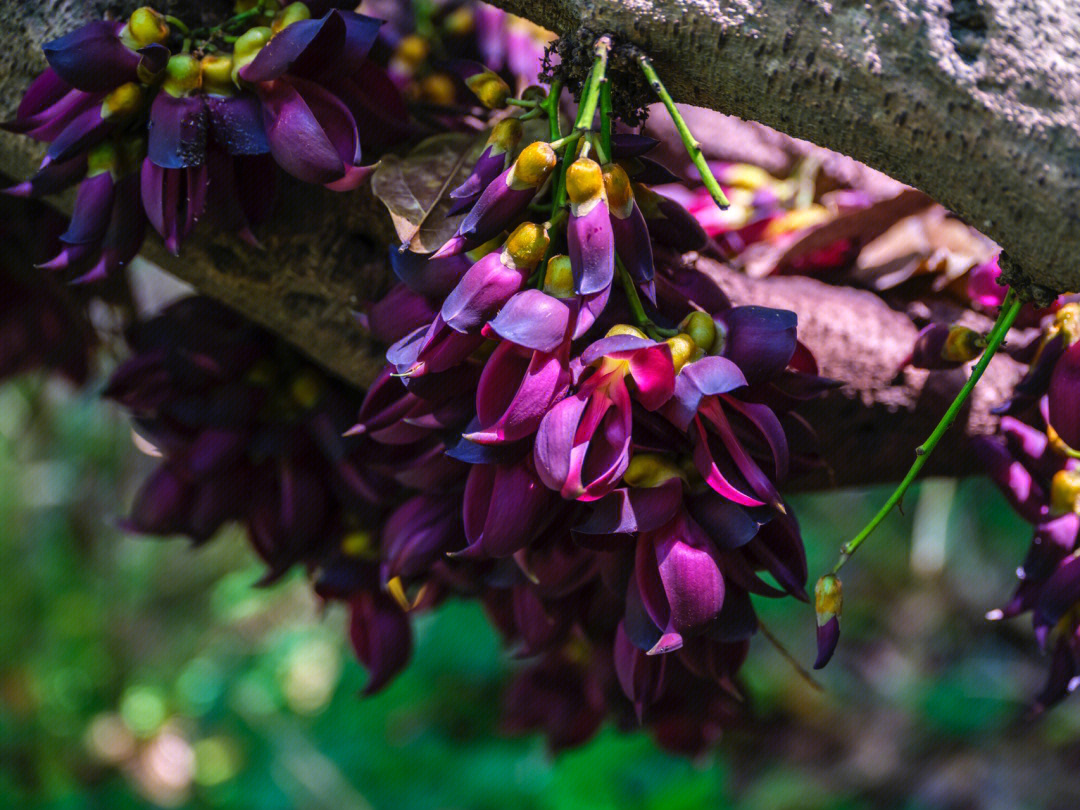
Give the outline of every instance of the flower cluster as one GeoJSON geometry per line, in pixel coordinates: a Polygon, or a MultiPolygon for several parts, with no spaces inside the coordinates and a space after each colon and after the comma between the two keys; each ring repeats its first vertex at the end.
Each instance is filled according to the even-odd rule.
{"type": "Polygon", "coordinates": [[[406,114],[390,80],[365,58],[378,33],[380,21],[339,8],[328,0],[297,1],[280,8],[276,0],[240,1],[235,16],[216,27],[193,29],[148,7],[139,8],[124,22],[97,21],[43,46],[50,67],[30,86],[7,129],[50,144],[38,173],[7,193],[38,197],[80,184],[71,223],[60,239],[62,250],[44,267],[77,270],[82,280],[96,280],[128,262],[140,248],[148,221],[174,253],[204,213],[248,241],[255,241],[249,228],[267,216],[275,185],[275,164],[303,181],[341,190],[356,188],[369,174],[361,164],[361,133],[376,133],[379,120],[406,114]]]}
{"type": "Polygon", "coordinates": [[[831,384],[817,376],[813,356],[798,342],[793,312],[731,304],[716,283],[696,270],[654,263],[653,242],[685,250],[702,247],[706,235],[684,208],[636,181],[655,140],[623,133],[594,144],[611,158],[602,162],[557,142],[534,141],[519,150],[520,124],[506,117],[497,123],[471,175],[452,195],[465,213],[454,235],[430,257],[393,250],[390,257],[401,283],[368,316],[377,337],[396,340],[387,353],[388,365],[366,397],[356,430],[388,450],[374,462],[376,469],[420,490],[390,517],[383,532],[384,583],[398,576],[408,594],[420,594],[433,577],[445,585],[448,565],[483,602],[508,641],[539,662],[516,679],[505,704],[509,729],[543,727],[556,747],[587,739],[607,713],[631,708],[668,747],[695,752],[714,739],[731,710],[733,680],[758,625],[750,594],[805,598],[806,560],[796,521],[776,488],[792,469],[812,463],[810,432],[790,411],[831,384]],[[547,222],[533,221],[536,209],[551,211],[547,222]],[[616,684],[628,702],[611,699],[616,684]]]}
{"type": "Polygon", "coordinates": [[[412,638],[404,611],[381,586],[378,549],[372,531],[391,485],[372,471],[363,437],[344,437],[363,395],[318,370],[295,350],[222,305],[203,297],[190,297],[173,304],[155,317],[130,328],[128,338],[134,354],[114,372],[105,394],[132,412],[137,432],[162,461],[142,485],[124,525],[130,531],[158,535],[183,534],[202,544],[229,520],[242,523],[253,546],[269,567],[264,581],[274,580],[295,564],[314,571],[316,592],[325,598],[348,602],[352,611],[351,636],[359,656],[372,671],[368,691],[377,689],[408,661],[412,638]]]}
{"type": "Polygon", "coordinates": [[[975,450],[988,473],[1020,515],[1034,526],[1034,531],[1029,550],[1017,573],[1020,583],[1006,607],[989,612],[988,619],[1007,619],[1030,610],[1037,640],[1052,655],[1048,679],[1033,708],[1037,712],[1054,705],[1080,685],[1080,555],[1080,464],[1052,433],[1040,431],[1012,417],[1006,416],[1002,419],[999,436],[975,439],[975,450]]]}

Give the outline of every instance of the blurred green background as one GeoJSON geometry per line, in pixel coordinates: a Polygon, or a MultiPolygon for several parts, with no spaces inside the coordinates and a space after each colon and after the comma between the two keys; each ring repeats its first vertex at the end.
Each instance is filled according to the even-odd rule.
{"type": "MultiPolygon", "coordinates": [[[[742,676],[747,715],[714,752],[694,762],[662,753],[644,733],[603,732],[585,748],[551,757],[539,735],[509,739],[499,733],[498,696],[514,668],[476,604],[452,603],[418,622],[414,662],[392,686],[373,699],[359,697],[366,676],[347,648],[342,611],[321,612],[300,575],[269,589],[253,589],[262,571],[237,532],[195,551],[184,542],[127,538],[114,526],[152,462],[134,449],[126,420],[90,392],[78,395],[58,384],[27,377],[0,389],[0,806],[27,808],[369,808],[401,810],[452,808],[742,808],[756,810],[819,808],[1080,808],[1080,700],[1033,722],[1024,718],[1026,701],[1040,687],[1046,665],[1023,622],[991,626],[981,616],[1008,596],[1030,532],[985,481],[929,481],[907,498],[905,515],[893,515],[845,572],[844,634],[836,660],[818,679],[825,691],[810,688],[764,639],[757,638],[742,676]]],[[[804,528],[812,578],[832,563],[838,545],[868,519],[886,493],[872,490],[792,498],[804,528]]],[[[758,600],[764,620],[802,662],[813,658],[813,616],[806,605],[758,600]]]]}

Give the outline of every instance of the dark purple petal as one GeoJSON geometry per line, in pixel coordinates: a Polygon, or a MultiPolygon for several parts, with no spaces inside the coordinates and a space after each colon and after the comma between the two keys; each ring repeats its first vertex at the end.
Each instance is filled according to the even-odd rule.
{"type": "Polygon", "coordinates": [[[1080,448],[1080,342],[1069,347],[1058,360],[1051,376],[1048,389],[1048,420],[1050,425],[1070,448],[1080,448]]]}
{"type": "Polygon", "coordinates": [[[817,656],[813,666],[816,671],[825,667],[832,657],[838,643],[840,634],[839,620],[838,616],[833,616],[826,623],[817,626],[817,656]]]}
{"type": "Polygon", "coordinates": [[[346,40],[346,25],[341,13],[333,10],[319,19],[300,20],[291,24],[276,34],[249,64],[239,70],[240,78],[253,83],[263,83],[277,79],[286,73],[296,76],[316,76],[328,68],[338,59],[346,40]]]}
{"type": "Polygon", "coordinates": [[[613,159],[639,157],[652,149],[659,144],[658,140],[645,135],[634,133],[614,133],[611,137],[611,150],[613,159]]]}
{"type": "Polygon", "coordinates": [[[382,20],[348,10],[343,10],[339,12],[345,23],[346,33],[344,46],[339,58],[341,70],[346,74],[352,74],[361,68],[367,56],[378,37],[380,27],[384,24],[382,20]]]}
{"type": "Polygon", "coordinates": [[[59,238],[62,242],[73,245],[97,242],[103,237],[111,217],[115,192],[115,184],[110,172],[106,171],[83,181],[79,189],[68,230],[59,238]]]}
{"type": "Polygon", "coordinates": [[[411,630],[408,617],[391,597],[381,593],[362,592],[351,600],[350,638],[357,657],[370,670],[370,679],[363,693],[370,695],[375,693],[393,678],[405,665],[411,656],[412,646],[411,630]]]}
{"type": "Polygon", "coordinates": [[[615,238],[606,201],[600,200],[583,216],[570,215],[567,227],[567,242],[576,291],[583,295],[595,294],[609,287],[614,277],[615,265],[615,238]]]}
{"type": "Polygon", "coordinates": [[[1065,334],[1059,332],[1040,346],[1036,357],[1019,383],[1015,386],[1010,400],[994,409],[994,413],[1021,414],[1036,403],[1047,391],[1058,362],[1068,347],[1065,334]]]}
{"type": "Polygon", "coordinates": [[[186,97],[175,97],[166,92],[158,92],[151,107],[148,135],[147,154],[152,162],[166,169],[178,169],[201,165],[205,159],[208,124],[208,115],[201,95],[186,97]]]}
{"type": "Polygon", "coordinates": [[[384,297],[370,306],[365,313],[364,324],[375,339],[383,343],[393,344],[420,327],[429,324],[437,314],[428,299],[418,294],[405,285],[398,283],[384,297]]]}
{"type": "Polygon", "coordinates": [[[650,656],[640,649],[630,640],[621,621],[614,639],[613,656],[617,678],[624,693],[634,706],[637,715],[640,722],[646,709],[658,701],[663,694],[667,661],[667,656],[650,656]]]}
{"type": "Polygon", "coordinates": [[[443,303],[440,314],[443,320],[450,328],[462,333],[475,333],[520,289],[528,273],[502,263],[501,251],[493,251],[478,261],[468,270],[443,303]]]}
{"type": "Polygon", "coordinates": [[[708,434],[699,417],[695,416],[691,435],[694,443],[693,458],[695,465],[709,486],[717,493],[737,504],[744,506],[763,506],[764,502],[744,493],[738,489],[728,480],[729,476],[720,467],[711,447],[708,434]]]}
{"type": "Polygon", "coordinates": [[[495,146],[490,144],[480,156],[469,175],[463,183],[448,194],[455,202],[446,213],[448,217],[466,210],[482,193],[507,167],[507,162],[510,156],[508,152],[491,153],[495,146]]]}
{"type": "Polygon", "coordinates": [[[758,533],[761,523],[753,517],[752,512],[713,492],[707,491],[690,499],[687,506],[694,520],[699,524],[716,547],[722,551],[734,550],[748,544],[758,533]]]}
{"type": "Polygon", "coordinates": [[[425,296],[444,297],[451,291],[475,261],[466,252],[438,259],[408,250],[402,250],[395,246],[390,246],[389,253],[391,267],[397,277],[412,290],[425,296]]]}
{"type": "MultiPolygon", "coordinates": [[[[492,238],[514,221],[518,216],[524,212],[536,194],[536,189],[530,186],[522,189],[514,189],[506,182],[513,167],[509,167],[497,176],[484,190],[475,204],[459,225],[457,235],[477,244],[492,238]]],[[[443,254],[441,249],[435,255],[443,254]]]]}
{"type": "Polygon", "coordinates": [[[654,277],[654,269],[652,245],[648,227],[639,207],[634,201],[629,217],[620,218],[613,213],[611,219],[616,253],[633,280],[639,284],[650,282],[654,277]]]}
{"type": "Polygon", "coordinates": [[[283,80],[259,86],[267,138],[275,160],[284,170],[306,182],[323,184],[339,180],[345,175],[346,163],[315,113],[294,84],[283,80]]]}
{"type": "Polygon", "coordinates": [[[716,315],[717,322],[725,327],[725,339],[723,355],[734,362],[744,373],[749,384],[753,384],[767,380],[784,369],[793,356],[797,342],[796,335],[797,317],[794,312],[757,306],[742,306],[729,309],[716,315]]]}
{"type": "MultiPolygon", "coordinates": [[[[574,535],[623,535],[658,529],[672,519],[682,504],[682,482],[676,478],[667,481],[657,487],[648,488],[624,487],[616,489],[606,496],[592,503],[586,521],[574,527],[574,535]]],[[[592,546],[595,541],[583,540],[584,544],[592,546]]]]}
{"type": "Polygon", "coordinates": [[[1047,579],[1037,604],[1037,618],[1050,626],[1054,625],[1080,602],[1080,557],[1070,557],[1058,566],[1052,575],[1047,579]]]}
{"type": "Polygon", "coordinates": [[[425,575],[432,564],[449,552],[457,550],[463,545],[459,496],[432,495],[422,494],[409,499],[391,513],[382,528],[380,546],[384,560],[380,575],[385,583],[396,576],[409,579],[425,575]]]}
{"type": "Polygon", "coordinates": [[[51,143],[46,154],[50,162],[64,162],[104,140],[112,131],[115,125],[112,120],[102,118],[100,104],[86,110],[70,121],[51,143]]]}
{"type": "Polygon", "coordinates": [[[64,36],[45,43],[42,47],[46,60],[59,77],[73,87],[85,91],[109,91],[126,82],[135,81],[140,56],[122,43],[118,35],[122,23],[99,21],[94,21],[64,36]]]}
{"type": "Polygon", "coordinates": [[[553,493],[547,490],[525,462],[512,465],[473,465],[466,483],[464,499],[464,527],[469,546],[464,556],[507,557],[524,547],[541,527],[542,519],[551,506],[553,493]]]}
{"type": "Polygon", "coordinates": [[[270,145],[266,134],[260,102],[256,96],[246,93],[228,97],[209,95],[203,96],[213,140],[230,155],[249,155],[264,154],[270,151],[270,145]]]}
{"type": "Polygon", "coordinates": [[[59,192],[82,179],[86,172],[87,164],[85,155],[78,155],[64,162],[48,162],[28,180],[9,188],[3,189],[3,193],[17,197],[38,197],[59,192]]]}

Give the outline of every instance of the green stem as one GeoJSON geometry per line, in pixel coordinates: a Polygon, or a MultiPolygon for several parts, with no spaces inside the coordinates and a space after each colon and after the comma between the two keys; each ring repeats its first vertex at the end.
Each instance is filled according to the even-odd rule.
{"type": "Polygon", "coordinates": [[[514,98],[509,98],[505,100],[507,105],[531,109],[535,108],[541,103],[534,100],[514,98]]]}
{"type": "Polygon", "coordinates": [[[604,35],[597,40],[595,47],[595,60],[586,85],[582,92],[578,114],[575,124],[575,130],[582,131],[591,130],[601,92],[601,88],[606,82],[606,71],[608,56],[611,46],[610,36],[604,35]]]}
{"type": "Polygon", "coordinates": [[[611,159],[612,151],[612,127],[613,107],[610,80],[605,80],[601,88],[600,104],[601,126],[600,140],[602,145],[602,153],[605,158],[604,163],[611,159]]]}
{"type": "Polygon", "coordinates": [[[836,574],[858,549],[865,540],[900,501],[945,433],[953,423],[962,407],[1015,321],[1023,304],[1011,289],[1002,304],[1001,312],[988,337],[985,351],[974,367],[970,376],[928,439],[916,449],[916,458],[904,479],[875,516],[852,540],[842,546],[840,558],[831,572],[836,574]]]}
{"type": "Polygon", "coordinates": [[[642,303],[636,285],[620,259],[616,256],[617,272],[636,325],[645,332],[652,340],[661,341],[678,334],[678,330],[666,329],[658,326],[647,316],[642,303]]]}
{"type": "Polygon", "coordinates": [[[166,15],[165,18],[166,22],[184,36],[190,35],[190,29],[182,20],[172,15],[166,15]]]}
{"type": "Polygon", "coordinates": [[[694,138],[681,114],[676,107],[672,98],[659,78],[649,59],[643,54],[638,54],[639,64],[647,80],[662,102],[676,126],[687,152],[702,178],[703,184],[719,207],[725,210],[730,204],[710,169],[700,148],[700,143],[694,138]]]}
{"type": "Polygon", "coordinates": [[[547,113],[549,121],[549,136],[551,141],[556,141],[562,138],[561,126],[559,116],[559,102],[561,95],[563,83],[561,79],[555,78],[550,86],[548,96],[543,105],[547,113]]]}

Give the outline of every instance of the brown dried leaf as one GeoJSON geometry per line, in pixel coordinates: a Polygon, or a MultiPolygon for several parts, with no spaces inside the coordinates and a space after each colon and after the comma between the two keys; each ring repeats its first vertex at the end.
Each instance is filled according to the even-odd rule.
{"type": "Polygon", "coordinates": [[[409,249],[421,253],[434,252],[454,234],[464,214],[448,217],[446,213],[451,203],[448,193],[464,181],[483,148],[486,134],[448,133],[431,137],[422,142],[405,157],[390,155],[384,157],[372,177],[372,190],[389,210],[396,232],[409,249]]]}

